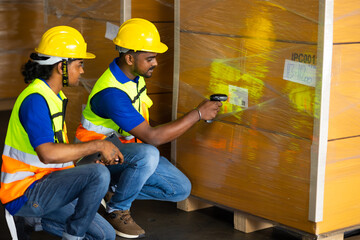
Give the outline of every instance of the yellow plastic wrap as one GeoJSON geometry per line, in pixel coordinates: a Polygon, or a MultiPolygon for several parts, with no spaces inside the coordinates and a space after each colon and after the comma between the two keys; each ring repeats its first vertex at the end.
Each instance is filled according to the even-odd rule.
{"type": "Polygon", "coordinates": [[[268,219],[290,227],[313,233],[315,228],[315,223],[309,221],[310,162],[314,120],[316,116],[315,92],[318,45],[318,18],[319,12],[318,1],[308,0],[300,4],[296,1],[250,1],[246,0],[198,1],[180,0],[180,43],[178,117],[192,109],[203,99],[215,93],[223,93],[229,96],[215,122],[209,124],[202,121],[177,141],[177,149],[176,164],[190,179],[193,185],[192,194],[208,201],[268,219]]]}
{"type": "Polygon", "coordinates": [[[267,1],[234,0],[214,1],[198,1],[180,0],[179,5],[179,56],[179,92],[177,115],[181,116],[196,106],[198,102],[214,93],[223,93],[229,96],[215,122],[209,124],[202,121],[178,139],[176,146],[176,164],[190,179],[193,185],[192,195],[213,203],[258,216],[292,228],[314,234],[320,234],[352,228],[360,223],[360,194],[355,187],[360,184],[359,111],[360,70],[357,58],[360,47],[359,21],[360,1],[336,1],[333,7],[331,1],[267,1]],[[325,51],[317,36],[325,30],[319,18],[326,11],[324,7],[334,9],[333,24],[332,69],[324,69],[332,73],[330,102],[321,102],[320,95],[316,90],[321,88],[321,75],[324,59],[318,63],[318,54],[325,51]],[[330,114],[321,116],[329,119],[328,140],[320,143],[327,146],[327,163],[317,165],[320,161],[315,155],[320,149],[317,129],[322,128],[319,108],[324,105],[330,105],[330,114]],[[316,183],[318,188],[325,188],[316,197],[321,204],[314,204],[310,190],[316,183]],[[311,204],[316,207],[315,211],[320,220],[310,221],[311,204]],[[325,177],[310,175],[310,170],[319,175],[324,168],[325,177]]]}

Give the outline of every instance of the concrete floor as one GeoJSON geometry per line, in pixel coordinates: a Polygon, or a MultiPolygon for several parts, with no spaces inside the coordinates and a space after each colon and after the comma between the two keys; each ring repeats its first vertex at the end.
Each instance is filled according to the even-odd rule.
{"type": "MultiPolygon", "coordinates": [[[[262,239],[271,240],[292,240],[297,238],[275,229],[269,229],[247,234],[242,233],[233,229],[232,224],[232,214],[217,208],[213,208],[205,209],[189,213],[176,209],[175,204],[166,202],[148,201],[136,201],[134,204],[132,214],[137,223],[146,230],[146,239],[157,240],[182,240],[187,239],[192,240],[215,239],[237,239],[258,240],[262,239]]],[[[0,239],[11,239],[4,221],[3,208],[1,211],[0,232],[5,234],[1,234],[0,239]]],[[[31,235],[31,239],[61,239],[44,232],[35,232],[31,235]]],[[[123,239],[119,237],[116,239],[123,239]]]]}
{"type": "MultiPolygon", "coordinates": [[[[216,207],[212,207],[191,212],[187,212],[177,209],[175,203],[155,201],[135,201],[131,210],[133,217],[137,223],[145,229],[147,236],[143,239],[152,240],[229,240],[235,239],[248,240],[298,240],[302,237],[294,232],[290,232],[280,227],[274,227],[246,234],[233,229],[233,213],[229,211],[216,207]]],[[[0,147],[1,153],[3,148],[7,125],[10,115],[10,111],[0,111],[0,147]]],[[[0,204],[0,240],[7,240],[11,239],[4,216],[4,208],[0,204]]],[[[45,232],[33,232],[30,238],[36,240],[61,239],[45,232]]],[[[357,231],[345,234],[346,240],[360,240],[360,236],[357,231]]],[[[123,239],[118,236],[117,239],[123,239]]]]}
{"type": "MultiPolygon", "coordinates": [[[[233,215],[231,212],[215,207],[199,210],[192,212],[185,212],[176,208],[176,204],[167,202],[153,201],[135,201],[132,210],[132,214],[137,223],[146,230],[146,240],[236,240],[301,240],[301,236],[294,233],[290,233],[281,228],[276,227],[262,230],[246,234],[233,229],[233,215]]],[[[0,240],[7,240],[11,239],[4,217],[3,207],[0,208],[0,240]]],[[[31,234],[31,239],[38,240],[61,239],[45,232],[35,232],[31,234]]],[[[354,235],[356,236],[346,237],[345,240],[360,240],[360,235],[354,235]]],[[[117,237],[118,240],[123,238],[117,237]]]]}

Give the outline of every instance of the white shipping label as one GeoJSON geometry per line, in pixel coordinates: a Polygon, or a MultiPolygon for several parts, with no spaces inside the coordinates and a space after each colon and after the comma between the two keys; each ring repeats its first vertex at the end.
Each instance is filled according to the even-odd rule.
{"type": "Polygon", "coordinates": [[[120,27],[116,25],[109,22],[106,22],[106,29],[105,38],[112,40],[115,38],[118,32],[119,28],[120,27]]]}
{"type": "Polygon", "coordinates": [[[239,106],[248,108],[248,89],[243,88],[231,85],[229,85],[229,103],[239,106]]]}
{"type": "Polygon", "coordinates": [[[316,66],[299,62],[293,61],[286,59],[284,68],[283,79],[286,80],[298,83],[309,86],[315,87],[316,81],[316,66]]]}

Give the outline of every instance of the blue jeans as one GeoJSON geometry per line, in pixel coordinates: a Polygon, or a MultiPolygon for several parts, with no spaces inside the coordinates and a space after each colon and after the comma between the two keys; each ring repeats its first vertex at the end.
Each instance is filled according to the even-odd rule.
{"type": "Polygon", "coordinates": [[[122,144],[120,150],[124,157],[124,164],[114,165],[108,166],[111,176],[111,186],[115,186],[115,192],[110,201],[107,205],[109,210],[129,210],[134,199],[171,201],[176,202],[186,199],[190,194],[191,188],[191,184],[188,178],[179,170],[165,158],[160,156],[158,149],[152,145],[140,143],[130,143],[126,144],[122,144]]]}
{"type": "Polygon", "coordinates": [[[99,164],[91,164],[54,172],[41,179],[35,184],[34,188],[26,190],[25,194],[28,199],[26,203],[14,216],[41,218],[41,225],[44,230],[68,240],[93,239],[115,239],[115,232],[111,225],[97,213],[100,203],[108,188],[110,180],[109,170],[104,166],[99,164]]]}

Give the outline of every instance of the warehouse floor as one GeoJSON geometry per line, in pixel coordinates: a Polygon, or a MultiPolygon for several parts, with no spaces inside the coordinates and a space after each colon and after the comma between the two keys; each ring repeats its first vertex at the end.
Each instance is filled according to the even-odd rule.
{"type": "MultiPolygon", "coordinates": [[[[146,237],[143,239],[152,240],[221,240],[239,239],[244,240],[300,240],[302,236],[279,227],[270,228],[246,234],[233,229],[233,213],[229,211],[216,207],[212,207],[191,212],[187,212],[177,209],[175,203],[155,201],[135,201],[132,208],[132,215],[136,222],[146,230],[146,237]]],[[[0,111],[0,148],[2,152],[7,125],[10,115],[10,111],[0,111]]],[[[2,205],[0,208],[0,240],[6,240],[11,239],[4,216],[4,209],[2,205]]],[[[36,240],[61,239],[45,232],[33,232],[30,238],[36,240]]],[[[360,240],[360,235],[356,232],[345,234],[346,240],[360,240]]],[[[118,236],[117,239],[123,239],[118,236]]]]}
{"type": "MultiPolygon", "coordinates": [[[[192,212],[185,212],[176,208],[176,204],[167,202],[151,201],[135,201],[132,210],[132,214],[137,223],[145,229],[147,236],[143,239],[150,240],[229,240],[233,239],[246,240],[301,240],[301,236],[278,227],[270,228],[246,234],[233,229],[233,215],[231,212],[215,207],[199,210],[192,212]]],[[[2,206],[0,212],[0,240],[7,240],[11,239],[4,217],[4,211],[2,206]]],[[[61,239],[45,232],[33,232],[30,239],[37,240],[61,239]]],[[[360,240],[360,235],[346,237],[345,240],[360,240]]],[[[123,238],[117,237],[118,240],[123,238]]]]}

